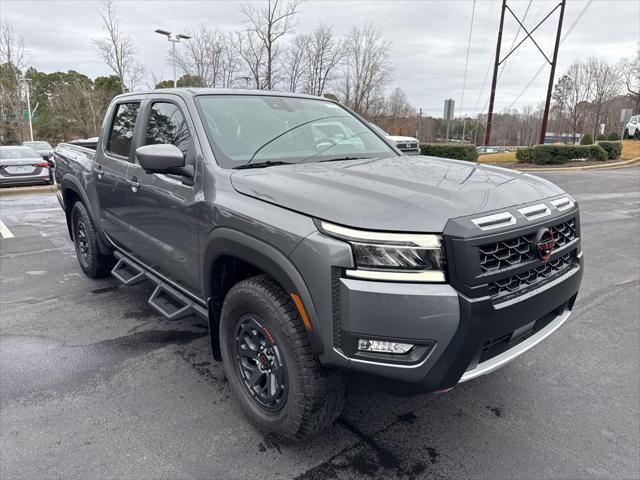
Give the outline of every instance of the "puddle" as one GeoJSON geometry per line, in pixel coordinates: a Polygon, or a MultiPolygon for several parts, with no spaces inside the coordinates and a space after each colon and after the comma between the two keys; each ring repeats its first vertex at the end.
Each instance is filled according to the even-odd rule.
{"type": "Polygon", "coordinates": [[[117,371],[120,364],[129,359],[171,344],[182,345],[207,335],[207,331],[177,330],[149,330],[88,345],[68,346],[59,341],[41,337],[21,336],[8,336],[0,337],[0,401],[4,402],[25,395],[47,390],[63,391],[70,389],[77,389],[77,385],[86,382],[98,374],[108,376],[117,371]]]}

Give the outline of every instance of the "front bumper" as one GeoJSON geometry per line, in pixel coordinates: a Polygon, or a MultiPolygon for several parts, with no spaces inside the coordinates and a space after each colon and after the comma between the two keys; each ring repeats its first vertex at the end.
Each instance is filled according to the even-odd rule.
{"type": "Polygon", "coordinates": [[[446,389],[500,368],[539,343],[560,327],[568,318],[576,298],[582,275],[582,259],[562,276],[519,299],[496,305],[490,297],[471,299],[459,293],[448,285],[396,284],[357,281],[340,278],[340,309],[341,341],[333,347],[334,351],[348,361],[347,369],[393,381],[393,384],[381,385],[401,394],[412,394],[446,389]],[[387,355],[370,358],[354,350],[352,338],[381,338],[422,345],[430,343],[432,347],[424,355],[404,363],[398,361],[401,356],[387,355]]]}

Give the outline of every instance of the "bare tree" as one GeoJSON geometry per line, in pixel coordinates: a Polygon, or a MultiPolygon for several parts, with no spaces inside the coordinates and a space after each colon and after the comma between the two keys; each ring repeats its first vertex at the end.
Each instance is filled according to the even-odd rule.
{"type": "MultiPolygon", "coordinates": [[[[216,30],[209,30],[201,25],[198,29],[189,31],[192,38],[187,42],[184,43],[182,49],[176,53],[176,66],[185,74],[200,79],[200,86],[207,87],[214,87],[219,85],[222,81],[221,77],[222,73],[223,49],[226,45],[224,35],[216,30]]],[[[171,53],[168,58],[171,60],[171,53]]]]}
{"type": "Polygon", "coordinates": [[[288,91],[292,92],[296,92],[302,85],[304,77],[308,74],[308,53],[310,36],[306,34],[298,34],[293,39],[287,50],[283,67],[288,86],[288,91]]]}
{"type": "Polygon", "coordinates": [[[583,121],[588,108],[588,101],[591,93],[590,76],[585,64],[581,62],[574,62],[569,68],[566,75],[567,79],[567,101],[566,105],[568,115],[571,121],[571,126],[573,135],[574,143],[579,124],[583,121]]]}
{"type": "Polygon", "coordinates": [[[264,84],[267,89],[272,89],[274,85],[274,63],[279,51],[277,47],[277,43],[279,39],[291,31],[295,25],[293,18],[297,12],[302,0],[288,0],[285,5],[279,0],[267,0],[267,5],[258,9],[254,4],[244,4],[241,8],[249,24],[249,30],[254,33],[264,48],[265,60],[265,79],[264,84]]]}
{"type": "Polygon", "coordinates": [[[308,38],[307,44],[307,56],[308,74],[306,92],[311,94],[320,96],[323,94],[332,73],[344,57],[344,50],[342,42],[335,40],[331,27],[320,24],[308,38]]]}
{"type": "Polygon", "coordinates": [[[640,112],[640,45],[639,43],[637,52],[634,58],[630,59],[622,59],[619,65],[620,72],[622,73],[622,78],[627,91],[633,101],[634,109],[634,113],[640,112]]]}
{"type": "Polygon", "coordinates": [[[13,70],[17,83],[20,80],[22,71],[26,68],[26,52],[23,37],[15,35],[12,25],[5,21],[0,24],[0,64],[7,64],[13,70]]]}
{"type": "Polygon", "coordinates": [[[266,62],[266,49],[255,32],[251,30],[236,32],[235,45],[235,49],[238,55],[242,58],[249,73],[249,77],[253,79],[254,85],[256,89],[260,89],[269,88],[266,76],[264,73],[266,62]]]}
{"type": "Polygon", "coordinates": [[[23,77],[26,67],[27,55],[22,37],[15,34],[12,25],[6,22],[1,22],[0,28],[0,140],[7,142],[21,141],[24,137],[22,118],[22,111],[26,106],[23,97],[25,83],[23,77]]]}
{"type": "Polygon", "coordinates": [[[385,123],[387,130],[393,134],[408,134],[408,123],[413,129],[413,121],[415,118],[415,108],[412,106],[403,90],[396,87],[389,96],[386,102],[385,115],[388,119],[385,123]]]}
{"type": "Polygon", "coordinates": [[[382,39],[380,33],[370,24],[361,29],[354,27],[346,39],[345,48],[345,69],[340,87],[342,100],[345,104],[359,113],[369,115],[383,103],[382,90],[388,84],[391,74],[389,55],[390,43],[382,39]]]}
{"type": "Polygon", "coordinates": [[[594,115],[594,139],[597,136],[599,125],[606,122],[606,114],[605,105],[619,93],[621,84],[619,70],[614,66],[597,58],[593,57],[587,60],[586,67],[592,91],[591,105],[594,115]]]}
{"type": "Polygon", "coordinates": [[[236,80],[237,75],[241,68],[241,63],[236,54],[236,50],[234,47],[234,38],[232,32],[229,32],[222,38],[220,74],[221,78],[221,87],[226,88],[232,88],[236,80]]]}
{"type": "Polygon", "coordinates": [[[120,23],[115,9],[113,5],[113,0],[105,0],[102,7],[100,14],[104,24],[103,26],[107,32],[107,38],[92,40],[92,44],[97,53],[120,80],[122,92],[126,92],[128,86],[131,90],[139,83],[144,74],[144,69],[140,63],[136,60],[135,55],[136,51],[129,37],[121,32],[120,27],[120,23]]]}

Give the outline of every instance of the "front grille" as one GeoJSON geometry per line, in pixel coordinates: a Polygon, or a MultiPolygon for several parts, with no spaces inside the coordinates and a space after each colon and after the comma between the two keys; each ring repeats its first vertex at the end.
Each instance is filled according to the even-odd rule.
{"type": "MultiPolygon", "coordinates": [[[[534,259],[535,257],[531,250],[531,245],[535,238],[535,234],[531,234],[489,244],[478,247],[480,258],[480,264],[482,273],[490,273],[502,270],[534,259]]],[[[549,227],[555,241],[555,249],[560,248],[576,238],[576,224],[575,219],[571,219],[559,224],[549,227]]]]}
{"type": "Polygon", "coordinates": [[[573,253],[570,252],[545,264],[518,275],[513,275],[502,280],[495,281],[489,284],[489,292],[492,297],[505,296],[513,296],[518,295],[547,281],[559,275],[573,264],[573,253]]]}

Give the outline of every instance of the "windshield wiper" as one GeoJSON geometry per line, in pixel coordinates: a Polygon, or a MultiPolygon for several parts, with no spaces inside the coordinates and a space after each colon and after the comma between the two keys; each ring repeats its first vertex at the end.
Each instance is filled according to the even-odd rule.
{"type": "Polygon", "coordinates": [[[288,165],[292,162],[274,161],[263,161],[265,162],[251,163],[247,163],[233,168],[236,169],[244,169],[259,168],[263,168],[280,165],[288,165]]]}
{"type": "Polygon", "coordinates": [[[343,115],[335,115],[331,116],[328,116],[316,118],[299,124],[282,132],[265,143],[260,146],[252,155],[249,161],[252,162],[256,155],[261,151],[267,146],[283,136],[288,133],[301,127],[311,123],[323,120],[345,116],[343,115]]]}
{"type": "Polygon", "coordinates": [[[339,157],[322,160],[317,163],[330,162],[349,160],[356,160],[373,159],[377,157],[361,156],[345,156],[343,157],[339,157]]]}

